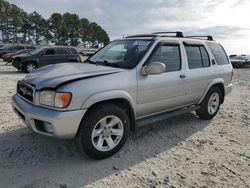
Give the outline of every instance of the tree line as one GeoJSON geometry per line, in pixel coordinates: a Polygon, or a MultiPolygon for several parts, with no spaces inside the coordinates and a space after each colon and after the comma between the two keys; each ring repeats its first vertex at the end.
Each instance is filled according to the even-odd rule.
{"type": "Polygon", "coordinates": [[[85,18],[81,18],[76,14],[66,13],[62,14],[58,13],[53,13],[49,19],[44,19],[40,14],[35,11],[29,14],[17,6],[9,3],[3,0],[0,0],[0,41],[8,43],[17,43],[34,44],[41,45],[45,44],[66,45],[77,46],[77,45],[93,47],[101,46],[106,44],[110,41],[108,35],[104,29],[95,22],[91,22],[85,18]]]}

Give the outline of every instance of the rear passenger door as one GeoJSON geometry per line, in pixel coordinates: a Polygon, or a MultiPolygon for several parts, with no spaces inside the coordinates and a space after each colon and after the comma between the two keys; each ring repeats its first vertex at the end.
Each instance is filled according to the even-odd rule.
{"type": "Polygon", "coordinates": [[[185,48],[188,65],[187,78],[186,77],[187,88],[186,90],[189,102],[190,103],[196,103],[198,102],[205,91],[209,83],[215,78],[214,67],[211,62],[210,59],[208,52],[206,48],[203,44],[196,44],[188,43],[184,42],[184,46],[185,48]]]}
{"type": "Polygon", "coordinates": [[[63,48],[56,48],[55,51],[55,55],[54,59],[55,59],[54,63],[64,63],[69,61],[68,57],[68,53],[67,49],[63,48]]]}

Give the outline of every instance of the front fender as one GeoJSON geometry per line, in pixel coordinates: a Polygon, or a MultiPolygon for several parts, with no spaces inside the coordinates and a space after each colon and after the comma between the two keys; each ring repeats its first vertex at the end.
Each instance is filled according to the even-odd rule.
{"type": "Polygon", "coordinates": [[[202,99],[200,99],[198,104],[200,104],[204,98],[211,87],[216,84],[223,84],[224,88],[225,91],[225,87],[224,80],[222,78],[218,78],[213,80],[208,84],[208,85],[205,90],[201,98],[202,99]]]}
{"type": "MultiPolygon", "coordinates": [[[[119,99],[126,99],[130,104],[133,109],[134,113],[136,113],[136,105],[134,101],[132,96],[126,91],[122,90],[110,90],[112,91],[107,91],[95,94],[92,95],[85,100],[81,107],[81,109],[86,109],[99,102],[106,101],[106,100],[119,99]]],[[[136,96],[136,93],[135,94],[136,96]]]]}

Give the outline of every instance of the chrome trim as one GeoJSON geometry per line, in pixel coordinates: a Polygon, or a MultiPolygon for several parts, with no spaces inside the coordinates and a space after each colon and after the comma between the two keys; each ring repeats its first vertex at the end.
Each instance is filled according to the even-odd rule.
{"type": "Polygon", "coordinates": [[[36,91],[34,87],[27,83],[20,80],[18,80],[17,87],[19,84],[20,83],[29,88],[32,89],[32,102],[27,99],[23,96],[21,95],[17,92],[16,92],[18,96],[19,96],[26,101],[32,104],[36,104],[34,103],[35,95],[36,91]]]}
{"type": "Polygon", "coordinates": [[[189,104],[176,107],[161,111],[154,113],[153,113],[146,115],[136,118],[136,121],[139,120],[146,118],[150,118],[149,117],[165,113],[175,110],[183,108],[187,108],[190,107],[195,106],[195,103],[191,103],[189,104]]]}

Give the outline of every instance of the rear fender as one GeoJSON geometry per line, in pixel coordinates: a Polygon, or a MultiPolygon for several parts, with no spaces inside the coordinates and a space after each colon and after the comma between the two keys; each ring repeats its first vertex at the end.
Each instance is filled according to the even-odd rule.
{"type": "Polygon", "coordinates": [[[208,84],[208,87],[207,85],[206,89],[203,94],[201,98],[198,103],[199,105],[205,97],[207,93],[213,85],[218,84],[223,84],[224,88],[225,91],[225,87],[224,80],[222,78],[218,78],[213,80],[208,84]]]}

